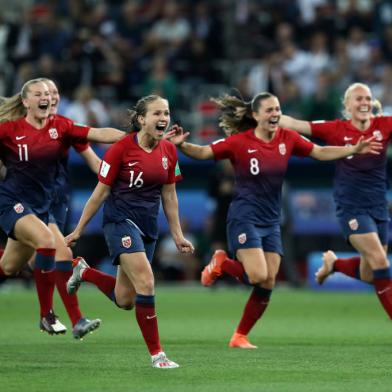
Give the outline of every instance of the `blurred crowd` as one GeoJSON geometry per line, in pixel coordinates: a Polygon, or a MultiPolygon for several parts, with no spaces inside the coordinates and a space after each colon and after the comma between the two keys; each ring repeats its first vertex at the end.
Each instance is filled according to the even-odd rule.
{"type": "Polygon", "coordinates": [[[213,2],[204,0],[40,0],[15,0],[3,7],[0,16],[0,95],[13,95],[27,79],[42,75],[57,80],[64,98],[62,112],[84,122],[101,126],[118,122],[121,117],[118,110],[134,102],[137,97],[154,91],[168,98],[174,111],[184,115],[195,108],[195,100],[212,85],[235,87],[245,98],[263,90],[268,90],[278,95],[286,112],[306,118],[332,118],[339,115],[340,105],[339,98],[343,89],[354,80],[369,84],[377,98],[381,100],[386,108],[392,108],[392,3],[388,0],[218,0],[213,2]]]}

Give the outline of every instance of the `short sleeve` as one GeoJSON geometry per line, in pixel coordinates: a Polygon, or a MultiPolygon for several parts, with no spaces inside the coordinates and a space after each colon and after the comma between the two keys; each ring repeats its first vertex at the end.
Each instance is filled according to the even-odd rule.
{"type": "Polygon", "coordinates": [[[297,156],[301,156],[304,157],[309,156],[314,146],[314,144],[306,138],[298,134],[298,133],[294,132],[293,135],[294,137],[293,154],[297,156]]]}
{"type": "Polygon", "coordinates": [[[90,143],[86,140],[85,141],[81,140],[74,140],[72,143],[72,147],[79,153],[83,152],[89,148],[90,147],[90,143]]]}
{"type": "Polygon", "coordinates": [[[121,144],[115,143],[108,149],[103,158],[101,163],[100,168],[98,175],[98,180],[103,184],[111,186],[118,175],[120,170],[122,159],[123,153],[123,149],[121,144]]]}
{"type": "Polygon", "coordinates": [[[385,124],[383,128],[388,130],[389,131],[388,136],[390,138],[392,134],[392,116],[382,116],[380,119],[382,120],[384,124],[385,124]]]}
{"type": "MultiPolygon", "coordinates": [[[[70,119],[65,117],[59,116],[59,120],[62,121],[62,125],[66,124],[66,131],[67,137],[71,138],[72,139],[79,139],[75,141],[82,142],[86,142],[87,140],[88,133],[91,127],[76,123],[75,123],[70,119]]],[[[73,145],[73,141],[71,141],[72,146],[73,145]]]]}
{"type": "Polygon", "coordinates": [[[9,132],[9,124],[6,122],[2,123],[0,123],[0,140],[6,138],[8,136],[9,132]]]}
{"type": "Polygon", "coordinates": [[[229,137],[225,139],[220,139],[212,143],[210,146],[213,152],[215,161],[216,160],[231,159],[233,155],[232,141],[232,137],[229,137]]]}
{"type": "Polygon", "coordinates": [[[335,133],[335,131],[337,127],[337,122],[335,121],[312,121],[314,122],[310,122],[312,137],[318,138],[330,144],[333,137],[335,133]]]}

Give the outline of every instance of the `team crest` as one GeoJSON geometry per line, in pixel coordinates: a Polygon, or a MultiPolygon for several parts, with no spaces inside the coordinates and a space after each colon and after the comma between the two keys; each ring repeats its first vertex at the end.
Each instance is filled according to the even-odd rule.
{"type": "Polygon", "coordinates": [[[373,135],[377,141],[382,141],[383,139],[382,134],[380,130],[375,130],[373,133],[373,135]]]}
{"type": "Polygon", "coordinates": [[[169,169],[168,168],[168,159],[165,155],[163,158],[162,156],[162,165],[165,170],[169,169]]]}
{"type": "Polygon", "coordinates": [[[238,237],[238,241],[240,244],[244,244],[247,240],[247,238],[246,233],[241,233],[238,237]]]}
{"type": "Polygon", "coordinates": [[[24,207],[21,203],[17,203],[13,208],[14,208],[15,212],[19,214],[23,213],[24,209],[24,207]]]}
{"type": "Polygon", "coordinates": [[[58,139],[58,135],[59,136],[56,128],[50,128],[49,130],[49,134],[51,139],[58,139]]]}
{"type": "Polygon", "coordinates": [[[131,238],[130,236],[126,236],[122,237],[122,245],[123,247],[128,249],[129,248],[130,248],[132,243],[131,238]]]}
{"type": "Polygon", "coordinates": [[[356,220],[358,219],[351,219],[348,223],[350,228],[352,229],[350,230],[356,231],[358,229],[359,225],[358,221],[356,220]]]}
{"type": "Polygon", "coordinates": [[[285,143],[280,143],[279,146],[279,151],[281,155],[285,155],[286,153],[286,147],[285,143]]]}

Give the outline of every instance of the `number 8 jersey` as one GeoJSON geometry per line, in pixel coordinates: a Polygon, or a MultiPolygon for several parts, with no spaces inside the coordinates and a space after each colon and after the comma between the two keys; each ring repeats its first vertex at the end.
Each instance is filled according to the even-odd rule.
{"type": "Polygon", "coordinates": [[[308,156],[313,148],[313,144],[293,131],[279,128],[271,142],[266,142],[254,136],[254,128],[217,141],[211,145],[216,160],[230,159],[235,171],[235,190],[233,199],[229,208],[227,220],[237,220],[249,222],[261,226],[268,226],[280,223],[281,201],[281,190],[289,159],[291,155],[308,156]]]}
{"type": "Polygon", "coordinates": [[[158,237],[157,219],[160,205],[162,185],[176,182],[182,178],[179,168],[176,147],[171,143],[162,139],[151,152],[147,152],[138,145],[137,133],[134,132],[111,146],[106,153],[102,161],[98,178],[101,183],[111,186],[111,192],[104,206],[104,216],[103,223],[115,222],[116,223],[127,220],[136,226],[144,236],[154,239],[158,237]]]}

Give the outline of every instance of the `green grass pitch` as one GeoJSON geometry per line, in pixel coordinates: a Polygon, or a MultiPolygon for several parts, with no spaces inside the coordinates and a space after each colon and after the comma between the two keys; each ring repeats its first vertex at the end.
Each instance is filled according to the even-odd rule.
{"type": "MultiPolygon", "coordinates": [[[[101,328],[81,341],[73,340],[69,331],[64,336],[50,336],[39,332],[35,291],[15,288],[0,291],[0,391],[5,392],[123,392],[241,391],[302,391],[322,392],[341,391],[392,391],[392,326],[372,293],[358,294],[317,293],[306,291],[277,288],[273,294],[270,307],[250,335],[251,342],[259,346],[257,350],[228,349],[228,341],[238,321],[249,291],[235,288],[208,289],[196,287],[157,287],[157,306],[162,344],[168,356],[182,366],[178,369],[165,370],[151,369],[148,354],[137,326],[133,311],[122,311],[116,308],[99,292],[88,286],[81,288],[79,295],[81,306],[88,317],[100,317],[103,321],[101,328]]],[[[69,328],[69,322],[56,296],[56,310],[69,328]]]]}

